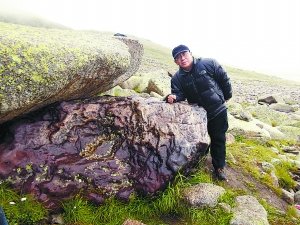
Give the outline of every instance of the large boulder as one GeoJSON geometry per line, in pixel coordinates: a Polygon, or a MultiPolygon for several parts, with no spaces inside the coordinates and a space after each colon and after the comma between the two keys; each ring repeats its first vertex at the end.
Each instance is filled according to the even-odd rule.
{"type": "Polygon", "coordinates": [[[127,79],[138,70],[143,53],[143,48],[141,44],[135,40],[128,39],[125,37],[114,37],[110,34],[90,31],[77,31],[69,30],[40,28],[4,23],[0,22],[0,75],[0,123],[10,120],[27,112],[35,110],[52,103],[67,100],[90,97],[98,93],[106,91],[127,79]]]}
{"type": "Polygon", "coordinates": [[[0,179],[9,183],[16,189],[26,193],[32,193],[50,209],[58,208],[63,199],[71,198],[78,193],[98,203],[111,196],[127,199],[132,192],[147,194],[153,194],[165,188],[179,170],[183,173],[188,173],[208,146],[207,122],[205,109],[185,103],[169,104],[153,98],[134,97],[99,97],[83,101],[75,100],[46,107],[19,119],[2,124],[0,128],[0,179]]]}

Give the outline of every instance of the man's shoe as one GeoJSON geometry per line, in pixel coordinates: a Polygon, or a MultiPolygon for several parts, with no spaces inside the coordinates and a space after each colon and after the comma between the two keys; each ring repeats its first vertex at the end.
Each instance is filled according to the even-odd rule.
{"type": "Polygon", "coordinates": [[[219,168],[215,170],[215,173],[218,180],[225,181],[227,180],[225,173],[224,168],[219,168]]]}

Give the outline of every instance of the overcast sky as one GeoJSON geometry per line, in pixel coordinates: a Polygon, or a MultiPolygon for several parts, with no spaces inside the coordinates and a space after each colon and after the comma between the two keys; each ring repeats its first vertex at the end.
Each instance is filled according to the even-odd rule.
{"type": "Polygon", "coordinates": [[[223,64],[279,76],[300,81],[300,0],[81,0],[0,0],[0,8],[8,5],[32,12],[51,20],[76,29],[92,29],[102,31],[118,32],[148,39],[170,48],[180,44],[188,45],[194,54],[203,57],[213,57],[223,64]]]}

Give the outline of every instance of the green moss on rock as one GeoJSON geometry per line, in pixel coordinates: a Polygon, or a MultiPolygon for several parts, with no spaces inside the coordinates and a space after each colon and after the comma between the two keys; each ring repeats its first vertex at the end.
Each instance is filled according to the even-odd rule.
{"type": "Polygon", "coordinates": [[[127,45],[110,34],[90,31],[81,31],[39,28],[5,23],[0,22],[0,76],[0,94],[1,98],[0,107],[0,117],[23,107],[32,108],[42,100],[51,98],[51,96],[60,95],[61,100],[66,100],[70,99],[72,95],[76,96],[85,95],[84,91],[91,92],[92,88],[98,88],[98,93],[109,89],[115,79],[126,72],[131,65],[131,56],[127,45]],[[80,88],[91,84],[93,83],[93,87],[83,89],[80,94],[80,88]],[[95,79],[97,82],[90,82],[95,79]],[[99,87],[96,86],[98,81],[99,87]],[[68,96],[64,96],[67,92],[68,96]]]}

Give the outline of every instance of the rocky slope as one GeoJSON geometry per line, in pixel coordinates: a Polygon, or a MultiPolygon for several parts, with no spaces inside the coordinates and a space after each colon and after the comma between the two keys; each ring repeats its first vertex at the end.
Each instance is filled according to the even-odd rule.
{"type": "MultiPolygon", "coordinates": [[[[153,147],[152,141],[154,138],[151,134],[156,124],[158,117],[166,118],[180,127],[173,128],[177,131],[181,131],[180,125],[187,124],[188,119],[186,117],[191,106],[181,105],[176,105],[172,107],[188,107],[179,113],[181,121],[172,120],[172,115],[167,114],[172,111],[168,105],[164,108],[159,107],[167,104],[163,102],[164,96],[170,92],[170,77],[176,69],[170,54],[170,50],[154,44],[148,41],[140,40],[144,47],[145,53],[142,59],[141,65],[137,70],[141,53],[141,49],[138,44],[137,51],[137,60],[132,60],[136,56],[135,51],[128,51],[127,46],[117,40],[113,40],[111,44],[118,49],[112,52],[108,51],[107,61],[110,66],[105,66],[98,70],[95,66],[98,62],[102,62],[102,58],[91,63],[89,60],[82,62],[88,67],[83,67],[87,70],[76,70],[77,66],[73,68],[71,65],[70,70],[75,69],[75,76],[70,80],[76,83],[76,91],[72,92],[73,88],[62,86],[59,85],[61,92],[55,92],[55,96],[64,98],[54,98],[50,101],[44,101],[37,108],[35,102],[31,102],[27,108],[23,111],[24,113],[56,101],[65,100],[81,97],[89,97],[99,92],[103,95],[126,96],[138,95],[148,97],[138,102],[146,104],[145,108],[149,109],[148,113],[144,114],[146,110],[133,110],[132,114],[143,118],[142,124],[149,128],[147,131],[148,136],[138,128],[134,136],[138,137],[139,143],[131,143],[130,138],[124,142],[126,146],[131,146],[127,149],[136,150],[137,157],[130,163],[123,168],[126,174],[135,175],[137,179],[136,183],[141,183],[140,190],[148,186],[155,189],[160,176],[153,173],[153,168],[157,169],[157,165],[165,165],[172,154],[163,154],[153,158],[147,154],[152,151],[156,151],[157,146],[153,147]],[[98,75],[104,73],[107,75],[111,75],[107,81],[109,85],[105,82],[95,83],[95,79],[88,83],[91,85],[82,85],[87,88],[85,89],[80,86],[84,81],[80,79],[78,84],[78,74],[89,75],[93,74],[98,75]],[[149,96],[155,97],[158,108],[147,107],[149,96]],[[120,65],[110,64],[111,60],[110,53],[113,59],[121,57],[120,65]],[[150,161],[154,166],[144,172],[143,168],[150,161]],[[153,119],[148,119],[155,114],[154,109],[158,109],[159,115],[153,119]],[[129,172],[130,168],[135,162],[137,166],[133,171],[129,172]],[[148,183],[143,183],[145,174],[148,183]],[[123,65],[123,59],[127,62],[123,65]],[[123,52],[120,56],[118,51],[123,52]],[[69,95],[65,96],[66,91],[69,95]],[[139,177],[140,172],[143,176],[139,177]],[[92,65],[90,69],[88,65],[92,65]],[[97,86],[101,83],[101,87],[97,86]],[[147,138],[146,142],[143,138],[147,138]],[[185,111],[184,115],[181,113],[185,111]]],[[[68,184],[70,184],[70,189],[74,189],[74,183],[79,181],[81,188],[90,188],[87,183],[91,180],[94,186],[99,180],[96,176],[81,183],[80,181],[91,174],[82,174],[79,176],[73,175],[73,166],[67,165],[62,169],[69,172],[66,172],[63,177],[58,167],[63,165],[65,162],[81,166],[88,161],[83,157],[88,157],[91,155],[79,155],[80,150],[87,149],[92,146],[94,148],[96,144],[100,153],[109,151],[112,145],[110,138],[99,144],[96,140],[82,141],[83,145],[81,146],[80,138],[85,138],[89,135],[95,135],[89,130],[94,130],[104,132],[111,130],[109,126],[102,128],[97,125],[93,125],[91,129],[85,129],[84,122],[89,122],[90,116],[95,120],[94,116],[95,102],[93,102],[78,114],[75,106],[75,111],[69,112],[67,108],[61,111],[62,115],[68,112],[73,116],[69,116],[63,117],[68,119],[72,118],[71,123],[65,123],[59,120],[53,125],[47,124],[47,120],[50,116],[45,114],[42,120],[36,122],[35,116],[21,126],[19,126],[19,121],[9,129],[17,135],[14,140],[6,136],[5,132],[1,134],[3,141],[1,147],[1,176],[7,178],[8,174],[12,174],[10,178],[16,186],[22,186],[25,180],[29,191],[36,191],[41,198],[39,199],[47,201],[52,197],[57,201],[55,194],[69,191],[68,184]],[[37,148],[42,153],[46,155],[49,149],[54,149],[52,158],[44,160],[50,163],[50,170],[39,167],[41,158],[35,157],[37,148]],[[43,136],[40,139],[36,138],[32,138],[31,134],[41,135],[42,131],[49,131],[51,134],[48,139],[43,136]],[[58,150],[75,151],[66,158],[64,154],[60,155],[58,150]],[[58,182],[61,177],[66,178],[70,183],[58,182]],[[36,160],[34,165],[28,162],[29,156],[33,156],[32,161],[36,160]],[[83,118],[84,123],[80,124],[76,124],[78,118],[83,118]],[[69,133],[59,131],[65,131],[69,128],[69,133]],[[59,144],[53,147],[55,141],[59,144]],[[50,197],[45,195],[43,192],[48,193],[50,197]],[[50,147],[44,149],[43,146],[50,147]],[[60,133],[55,135],[51,133],[60,133]],[[35,173],[31,172],[35,169],[35,173]],[[35,182],[31,182],[33,178],[35,182]],[[66,187],[65,191],[62,187],[66,187]],[[46,180],[39,180],[41,178],[46,180]]],[[[253,76],[248,72],[232,68],[228,68],[228,72],[232,80],[234,95],[228,104],[230,115],[230,126],[229,133],[233,139],[241,136],[254,139],[267,140],[278,138],[283,139],[291,139],[297,142],[300,135],[300,115],[299,111],[300,97],[300,85],[261,75],[261,77],[253,76]]],[[[41,99],[44,100],[45,96],[43,92],[39,92],[45,87],[44,77],[40,77],[39,74],[29,73],[30,77],[19,76],[18,82],[9,78],[9,68],[21,75],[24,71],[20,71],[18,66],[21,59],[17,53],[21,53],[18,49],[24,45],[16,45],[14,54],[6,54],[6,57],[1,65],[5,65],[2,70],[1,91],[1,106],[3,110],[8,105],[12,105],[16,103],[15,99],[19,96],[26,98],[26,94],[31,94],[30,90],[25,92],[22,96],[23,85],[26,84],[27,88],[32,88],[30,84],[34,84],[33,87],[39,91],[37,97],[39,104],[41,99]],[[7,95],[14,97],[11,101],[2,99],[7,95]],[[23,78],[26,82],[21,83],[23,78]]],[[[229,180],[232,184],[231,187],[242,187],[246,183],[233,183],[238,176],[243,180],[250,181],[263,190],[260,196],[265,197],[279,205],[279,209],[285,210],[288,204],[300,203],[299,198],[299,184],[292,190],[281,190],[284,194],[283,198],[277,196],[259,182],[250,177],[246,176],[239,170],[233,167],[229,167],[229,180]],[[273,193],[275,197],[272,198],[273,193]]],[[[176,151],[176,144],[169,141],[174,134],[174,131],[170,132],[164,129],[153,133],[160,134],[165,133],[168,137],[166,143],[175,148],[175,152],[182,152],[182,154],[178,154],[172,158],[172,172],[168,171],[166,177],[166,181],[172,180],[170,174],[179,170],[176,166],[183,162],[189,162],[190,158],[186,151],[184,140],[192,137],[197,131],[192,130],[194,134],[182,138],[182,142],[178,144],[180,151],[176,151]]],[[[273,159],[272,163],[266,162],[260,162],[261,174],[274,172],[276,163],[280,163],[284,162],[293,163],[300,168],[298,161],[291,157],[282,153],[281,149],[275,149],[277,152],[273,159]]],[[[247,208],[244,203],[251,200],[253,208],[262,211],[261,219],[251,224],[257,224],[261,223],[268,224],[267,215],[256,200],[248,196],[241,196],[241,198],[237,198],[238,209],[229,209],[230,212],[237,212],[243,207],[247,216],[247,208]]],[[[113,112],[103,117],[102,126],[106,122],[115,123],[113,127],[120,126],[124,120],[129,127],[133,118],[126,118],[126,109],[121,112],[116,109],[113,112]],[[112,117],[115,118],[125,117],[121,122],[117,119],[112,121],[112,117]]],[[[4,116],[12,116],[4,118],[3,122],[16,116],[12,107],[10,111],[1,110],[4,116]]],[[[202,190],[209,187],[205,195],[209,195],[215,190],[210,188],[215,186],[209,185],[200,185],[202,190]]],[[[115,171],[119,168],[113,163],[104,167],[115,171]]],[[[118,183],[118,179],[109,172],[106,175],[112,180],[118,183]]],[[[198,202],[201,197],[197,196],[186,196],[187,199],[192,199],[198,202]]],[[[232,224],[239,223],[235,221],[243,219],[238,213],[236,215],[237,220],[233,220],[232,224]]],[[[124,131],[131,131],[122,127],[121,136],[129,135],[124,131]]],[[[56,66],[60,63],[54,60],[49,63],[56,66]]],[[[77,40],[72,31],[67,31],[71,33],[71,39],[77,40]]],[[[8,41],[3,49],[7,51],[10,42],[8,41]]],[[[222,188],[216,187],[218,193],[224,192],[222,188]]],[[[129,104],[126,100],[119,105],[123,106],[129,104]]],[[[92,57],[100,57],[103,53],[99,47],[100,54],[92,57]]],[[[234,162],[234,154],[228,162],[234,162]]],[[[170,121],[166,122],[161,122],[168,127],[170,121]]],[[[61,85],[61,81],[51,85],[57,87],[55,84],[61,85]]],[[[165,182],[161,182],[159,187],[165,186],[165,182]]],[[[215,206],[216,199],[213,197],[213,206],[215,206]]],[[[124,151],[124,145],[120,146],[120,150],[124,151]]],[[[104,100],[104,103],[110,103],[110,100],[104,100]]],[[[74,49],[70,48],[74,54],[77,52],[74,49]]],[[[92,193],[95,199],[99,196],[92,193]]],[[[43,49],[44,46],[39,45],[39,49],[43,49]]],[[[107,109],[114,106],[113,102],[107,109]]],[[[106,97],[102,99],[116,99],[106,97]]],[[[0,34],[2,40],[6,39],[0,34]]],[[[46,46],[47,52],[50,46],[46,46]]],[[[136,106],[140,103],[132,103],[136,106]]],[[[299,179],[295,174],[295,180],[299,179]]],[[[91,39],[95,38],[92,33],[91,39]]],[[[134,98],[142,99],[140,97],[131,97],[134,98]]],[[[59,50],[65,51],[63,47],[59,50]]],[[[103,199],[100,197],[98,203],[103,199]]],[[[256,218],[254,214],[251,219],[256,218]]],[[[197,142],[194,147],[198,147],[197,142]]],[[[90,54],[85,52],[83,55],[90,54]]],[[[76,105],[76,102],[70,103],[76,105]]],[[[105,169],[99,172],[105,172],[105,169]]],[[[109,45],[108,49],[113,46],[109,45]]],[[[102,104],[98,102],[98,106],[102,104]]],[[[98,112],[102,112],[100,108],[98,112]]],[[[169,146],[165,144],[162,146],[169,146]]]]}

